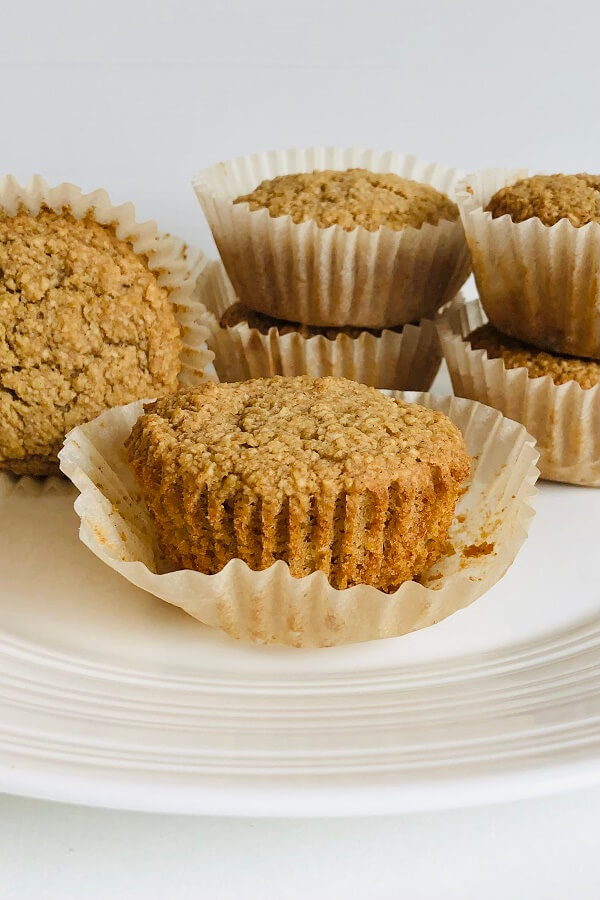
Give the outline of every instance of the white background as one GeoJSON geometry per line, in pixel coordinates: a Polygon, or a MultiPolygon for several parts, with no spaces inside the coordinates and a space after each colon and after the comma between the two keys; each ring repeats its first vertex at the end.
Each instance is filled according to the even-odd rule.
{"type": "MultiPolygon", "coordinates": [[[[17,2],[2,2],[0,105],[2,169],[24,179],[39,171],[52,182],[71,180],[88,189],[107,187],[114,202],[135,201],[140,218],[156,218],[161,226],[212,252],[212,243],[189,184],[195,171],[218,160],[261,149],[314,144],[358,145],[409,152],[468,170],[489,165],[524,165],[539,170],[600,171],[600,126],[597,71],[600,6],[592,2],[445,2],[286,0],[161,0],[17,2]]],[[[597,899],[600,893],[600,790],[485,809],[391,819],[319,822],[219,821],[87,810],[13,798],[0,798],[0,898],[95,898],[370,898],[529,900],[597,899]]]]}

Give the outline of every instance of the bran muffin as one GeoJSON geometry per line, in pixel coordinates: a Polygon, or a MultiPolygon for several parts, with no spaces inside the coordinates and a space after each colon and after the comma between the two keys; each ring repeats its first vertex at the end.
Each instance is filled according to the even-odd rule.
{"type": "Polygon", "coordinates": [[[600,176],[586,173],[571,175],[558,174],[528,176],[525,170],[490,169],[475,173],[464,180],[457,196],[479,295],[489,321],[501,332],[538,349],[561,355],[600,360],[600,176]]]}
{"type": "Polygon", "coordinates": [[[235,558],[243,559],[252,570],[266,569],[277,560],[285,561],[296,578],[321,569],[334,587],[342,589],[357,584],[371,584],[388,593],[422,573],[442,555],[457,498],[471,466],[462,435],[444,414],[384,396],[374,389],[344,379],[299,377],[260,379],[239,383],[209,384],[151,403],[136,423],[125,446],[136,479],[154,522],[161,551],[171,567],[214,574],[235,558]]]}
{"type": "Polygon", "coordinates": [[[312,220],[322,229],[336,224],[348,232],[360,226],[372,232],[383,226],[396,230],[408,227],[419,228],[425,223],[436,225],[440,219],[455,221],[458,217],[458,207],[444,194],[431,186],[390,173],[376,173],[357,168],[340,171],[327,170],[283,175],[260,183],[251,193],[237,197],[233,203],[248,203],[251,210],[267,208],[271,217],[289,215],[296,224],[312,220]]]}
{"type": "Polygon", "coordinates": [[[548,226],[556,225],[561,219],[566,219],[577,228],[591,222],[600,222],[600,176],[582,173],[577,175],[537,175],[520,180],[513,184],[502,188],[493,195],[487,205],[486,210],[492,213],[493,219],[508,214],[514,223],[518,223],[536,217],[548,226]]]}
{"type": "Polygon", "coordinates": [[[540,350],[501,333],[488,323],[474,330],[466,338],[472,348],[485,350],[490,359],[501,358],[508,369],[526,367],[530,379],[550,375],[557,386],[574,380],[584,389],[592,388],[600,382],[600,362],[550,353],[540,350]]]}
{"type": "Polygon", "coordinates": [[[159,274],[150,270],[146,257],[136,253],[131,243],[117,237],[115,226],[99,224],[91,215],[77,220],[67,208],[59,212],[43,206],[35,216],[22,207],[14,216],[0,210],[0,467],[18,474],[47,475],[59,472],[56,455],[68,430],[108,408],[148,396],[164,395],[175,389],[180,366],[180,332],[167,289],[159,284],[159,274]]]}
{"type": "Polygon", "coordinates": [[[384,329],[432,317],[440,306],[454,297],[470,273],[470,263],[464,233],[452,195],[460,173],[398,154],[372,151],[312,148],[251,155],[212,166],[197,175],[193,184],[237,297],[246,306],[275,319],[328,328],[384,329]]]}

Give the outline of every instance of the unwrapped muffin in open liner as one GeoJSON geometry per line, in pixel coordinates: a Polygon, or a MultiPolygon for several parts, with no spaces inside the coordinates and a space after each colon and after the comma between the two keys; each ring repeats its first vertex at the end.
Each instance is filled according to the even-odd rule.
{"type": "Polygon", "coordinates": [[[539,466],[542,478],[581,485],[600,486],[600,384],[585,389],[575,380],[556,385],[550,374],[532,378],[525,367],[507,368],[501,358],[489,358],[485,349],[472,349],[468,335],[487,322],[479,300],[472,300],[465,303],[457,301],[449,306],[438,320],[439,335],[455,393],[459,396],[479,401],[499,410],[506,416],[522,423],[536,439],[540,455],[539,466]]]}
{"type": "Polygon", "coordinates": [[[397,331],[385,329],[379,336],[363,330],[358,336],[340,332],[333,340],[321,334],[308,337],[292,326],[289,331],[272,326],[266,334],[244,321],[228,327],[218,325],[222,315],[238,300],[221,262],[211,262],[201,273],[197,286],[197,297],[214,316],[208,345],[215,353],[214,365],[221,381],[235,381],[264,376],[282,375],[287,376],[303,375],[343,377],[379,388],[427,391],[439,370],[441,355],[436,329],[432,321],[426,319],[417,324],[408,324],[397,331]]]}
{"type": "Polygon", "coordinates": [[[181,608],[207,625],[220,628],[237,639],[302,647],[322,647],[400,635],[435,623],[472,602],[504,575],[524,540],[533,514],[531,501],[535,491],[537,451],[524,427],[481,405],[457,398],[436,399],[424,394],[395,395],[445,412],[461,430],[473,460],[471,478],[457,506],[456,517],[449,533],[448,552],[416,582],[407,582],[391,595],[364,584],[341,590],[333,588],[322,571],[294,579],[282,559],[262,571],[253,571],[239,559],[232,559],[214,576],[190,570],[166,571],[158,551],[154,527],[124,454],[124,444],[144,407],[141,402],[105,412],[93,422],[75,429],[68,437],[60,456],[62,469],[81,492],[74,507],[81,518],[80,538],[99,558],[136,585],[181,608]]]}
{"type": "Polygon", "coordinates": [[[359,226],[347,232],[337,224],[321,229],[314,220],[296,224],[290,215],[272,217],[266,208],[251,210],[248,202],[234,203],[235,199],[254,190],[262,181],[279,175],[361,167],[377,173],[392,173],[430,185],[453,198],[460,172],[394,153],[355,149],[311,148],[261,153],[220,163],[197,174],[193,183],[236,295],[246,306],[277,318],[318,326],[356,326],[375,328],[405,324],[432,316],[439,307],[454,297],[470,272],[470,260],[460,219],[398,230],[382,226],[375,232],[359,226]]]}
{"type": "MultiPolygon", "coordinates": [[[[11,175],[0,179],[0,209],[10,217],[25,213],[34,217],[57,213],[71,215],[79,228],[81,220],[114,228],[116,238],[130,246],[133,252],[156,277],[153,283],[161,293],[165,288],[180,334],[178,340],[172,314],[168,314],[168,328],[154,340],[150,325],[142,325],[153,339],[153,348],[147,348],[148,382],[138,396],[158,387],[154,374],[154,362],[166,349],[169,362],[169,383],[165,390],[172,390],[171,381],[176,383],[177,356],[179,360],[179,384],[191,386],[215,375],[211,362],[213,354],[207,348],[209,316],[195,295],[195,285],[206,260],[200,252],[190,249],[179,239],[159,233],[154,222],[137,223],[132,203],[114,206],[103,189],[84,195],[76,185],[64,183],[51,188],[42,177],[36,176],[22,186],[11,175]],[[173,342],[172,353],[165,344],[173,342]]],[[[71,313],[50,297],[46,305],[56,333],[60,335],[57,352],[68,361],[58,374],[58,365],[44,360],[46,332],[39,332],[41,315],[39,304],[29,303],[36,315],[30,327],[18,329],[18,336],[10,335],[4,352],[8,363],[1,380],[0,392],[10,395],[9,404],[23,403],[29,421],[34,422],[35,404],[32,400],[33,393],[56,387],[59,407],[69,410],[72,417],[66,432],[78,418],[78,409],[70,406],[84,395],[90,395],[95,404],[91,417],[104,405],[95,401],[93,393],[99,384],[110,392],[122,389],[128,399],[136,396],[129,368],[122,375],[116,364],[136,369],[142,348],[137,341],[121,338],[124,351],[112,333],[105,338],[108,359],[116,361],[104,379],[98,354],[78,348],[91,325],[83,308],[83,334],[79,334],[77,322],[67,317],[71,313]],[[71,373],[71,348],[89,363],[89,376],[86,368],[75,365],[71,373]],[[22,355],[28,353],[28,339],[36,350],[29,370],[25,371],[22,355]],[[23,396],[15,379],[24,381],[23,396]],[[67,395],[62,385],[70,379],[67,395]],[[44,365],[49,374],[43,374],[44,365]]],[[[6,468],[27,474],[46,474],[58,469],[49,452],[43,457],[5,458],[6,468]]],[[[49,282],[37,285],[35,272],[22,271],[19,275],[32,297],[53,289],[49,282]]],[[[141,310],[120,309],[115,297],[115,331],[129,335],[127,313],[132,317],[141,310]]],[[[108,283],[115,265],[106,261],[100,275],[108,283]]],[[[143,294],[139,305],[151,308],[147,293],[143,294]]],[[[72,267],[83,265],[80,259],[68,259],[72,267]]],[[[41,252],[33,239],[30,253],[41,252]]],[[[44,410],[39,415],[41,427],[45,424],[44,410]]],[[[13,297],[18,287],[7,288],[13,297]]],[[[59,273],[61,278],[69,278],[67,271],[59,273]]]]}
{"type": "Polygon", "coordinates": [[[499,190],[529,176],[527,169],[507,169],[495,168],[474,173],[462,180],[457,189],[456,199],[459,206],[471,255],[473,271],[483,307],[489,319],[498,330],[542,349],[584,357],[600,358],[600,223],[592,221],[578,228],[565,218],[550,226],[535,217],[514,223],[508,214],[495,218],[485,209],[493,195],[499,190]]]}

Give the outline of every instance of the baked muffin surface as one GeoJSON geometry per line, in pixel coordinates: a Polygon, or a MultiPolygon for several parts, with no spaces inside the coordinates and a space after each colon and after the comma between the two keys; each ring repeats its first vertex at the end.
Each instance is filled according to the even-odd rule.
{"type": "MultiPolygon", "coordinates": [[[[238,301],[227,308],[221,317],[219,323],[222,328],[234,327],[239,324],[245,324],[265,335],[274,327],[282,335],[293,333],[298,333],[306,339],[321,335],[334,342],[339,334],[345,334],[352,338],[358,338],[364,331],[378,337],[384,329],[362,328],[355,326],[330,327],[305,325],[284,321],[253,310],[238,301]]],[[[404,326],[396,326],[386,329],[400,334],[404,326]]]]}
{"type": "Polygon", "coordinates": [[[554,383],[558,385],[573,381],[578,382],[582,388],[588,389],[600,383],[600,362],[546,352],[503,334],[488,323],[478,328],[466,337],[473,349],[482,349],[486,351],[489,358],[501,358],[507,368],[527,367],[529,377],[533,378],[549,375],[553,378],[554,383]]]}
{"type": "Polygon", "coordinates": [[[45,475],[59,472],[56,455],[69,429],[96,416],[103,409],[148,396],[165,394],[176,387],[180,363],[179,330],[168,295],[143,257],[136,254],[130,244],[117,238],[114,227],[101,225],[89,217],[78,221],[66,210],[58,213],[45,207],[35,216],[22,209],[15,217],[0,212],[0,467],[21,474],[45,475]]]}
{"type": "Polygon", "coordinates": [[[537,175],[522,179],[513,184],[502,188],[493,195],[486,207],[495,219],[507,213],[515,223],[538,217],[545,225],[551,226],[566,218],[577,228],[593,221],[600,222],[600,176],[583,173],[577,175],[556,174],[552,175],[537,175]]]}
{"type": "Polygon", "coordinates": [[[321,228],[338,225],[349,232],[359,226],[373,232],[382,226],[397,230],[407,227],[419,228],[425,223],[436,224],[441,220],[455,221],[458,217],[458,207],[445,195],[429,185],[407,179],[392,173],[375,173],[365,169],[356,168],[341,171],[327,170],[284,175],[263,182],[252,192],[234,199],[234,203],[248,202],[251,210],[267,208],[272,217],[290,215],[296,224],[312,220],[321,228]]]}
{"type": "Polygon", "coordinates": [[[343,379],[301,376],[207,385],[154,402],[135,425],[126,446],[132,468],[154,520],[163,553],[172,566],[216,573],[231,559],[239,556],[253,569],[264,569],[280,558],[288,563],[293,576],[301,577],[320,568],[337,588],[365,582],[389,591],[428,568],[442,552],[461,484],[469,472],[469,460],[461,433],[444,414],[386,397],[375,389],[343,379]]]}

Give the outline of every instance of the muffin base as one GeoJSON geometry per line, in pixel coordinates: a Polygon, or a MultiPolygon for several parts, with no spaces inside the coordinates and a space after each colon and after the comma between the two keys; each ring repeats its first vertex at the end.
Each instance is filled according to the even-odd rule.
{"type": "Polygon", "coordinates": [[[169,569],[191,569],[210,575],[218,574],[232,559],[241,559],[251,570],[262,571],[280,560],[287,564],[293,577],[302,578],[316,571],[323,571],[334,588],[343,589],[356,585],[371,585],[387,593],[394,592],[405,582],[419,576],[443,554],[461,486],[459,482],[445,488],[434,485],[433,478],[413,489],[396,482],[381,496],[371,492],[293,498],[276,508],[244,493],[224,498],[207,490],[189,508],[183,499],[184,491],[174,490],[169,497],[160,484],[147,482],[136,471],[144,498],[151,513],[161,553],[169,569]]]}

